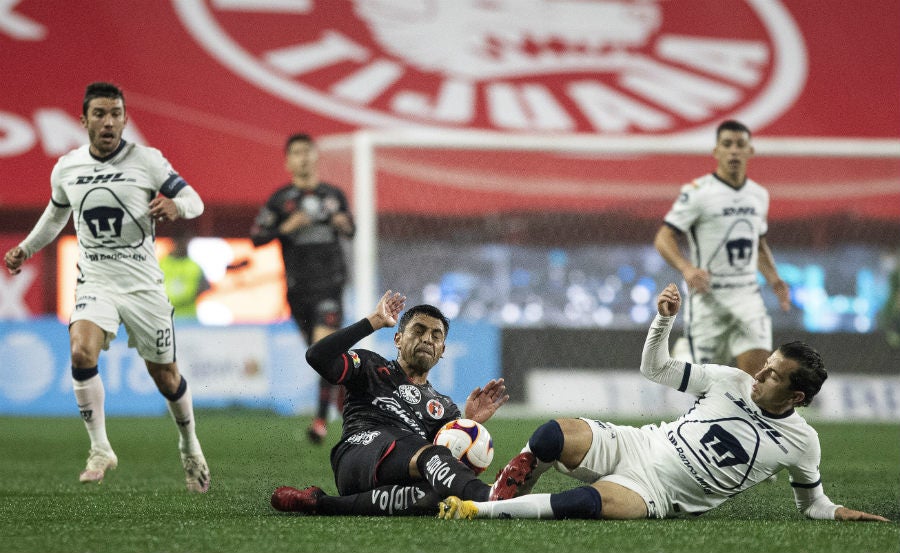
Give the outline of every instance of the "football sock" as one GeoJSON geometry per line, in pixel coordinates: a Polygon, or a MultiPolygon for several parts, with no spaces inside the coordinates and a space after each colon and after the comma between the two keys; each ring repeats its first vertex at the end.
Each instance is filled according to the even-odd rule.
{"type": "Polygon", "coordinates": [[[478,479],[472,470],[455,458],[447,447],[432,445],[423,450],[419,456],[416,463],[419,472],[438,494],[440,497],[455,496],[465,499],[480,501],[485,501],[489,497],[490,486],[478,479]]]}
{"type": "Polygon", "coordinates": [[[598,491],[589,485],[577,488],[554,494],[533,494],[500,501],[476,503],[479,518],[568,519],[599,519],[602,511],[602,500],[598,491]]]}
{"type": "Polygon", "coordinates": [[[410,486],[390,485],[381,487],[365,492],[344,496],[325,496],[320,499],[317,508],[317,514],[345,516],[349,515],[362,516],[436,516],[440,496],[432,490],[428,490],[418,486],[410,486]]]}
{"type": "Polygon", "coordinates": [[[112,451],[107,435],[105,425],[105,390],[96,366],[88,369],[78,369],[72,366],[73,386],[74,393],[79,410],[90,438],[91,447],[112,451]]]}
{"type": "Polygon", "coordinates": [[[534,519],[550,519],[554,518],[553,510],[551,506],[550,493],[526,495],[501,501],[480,502],[476,503],[478,510],[477,518],[511,518],[534,519]]]}
{"type": "Polygon", "coordinates": [[[323,379],[320,379],[319,388],[318,405],[316,417],[325,420],[328,418],[331,394],[332,390],[332,385],[323,379]]]}
{"type": "Polygon", "coordinates": [[[72,376],[75,381],[85,381],[99,374],[98,368],[99,367],[95,365],[94,367],[86,368],[81,368],[71,367],[71,372],[72,376]]]}
{"type": "Polygon", "coordinates": [[[550,495],[550,503],[555,519],[599,519],[602,511],[602,498],[598,490],[591,486],[583,486],[550,495]]]}
{"type": "Polygon", "coordinates": [[[179,432],[179,450],[186,454],[201,454],[202,452],[199,442],[196,436],[196,429],[194,417],[191,392],[186,380],[182,375],[180,384],[176,392],[170,395],[166,395],[168,409],[174,420],[179,432]]]}

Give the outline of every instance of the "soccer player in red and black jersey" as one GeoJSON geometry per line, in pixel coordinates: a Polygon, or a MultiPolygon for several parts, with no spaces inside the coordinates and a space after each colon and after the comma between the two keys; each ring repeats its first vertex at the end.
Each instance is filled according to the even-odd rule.
{"type": "MultiPolygon", "coordinates": [[[[434,436],[443,425],[463,415],[451,398],[434,389],[428,380],[429,373],[443,355],[450,322],[437,308],[429,305],[414,306],[405,312],[398,325],[397,318],[404,306],[405,296],[387,291],[371,315],[316,342],[307,352],[307,361],[328,382],[345,386],[346,392],[342,437],[330,454],[339,496],[326,496],[320,488],[312,486],[303,490],[287,487],[276,488],[270,501],[277,510],[327,515],[388,515],[435,514],[440,499],[452,495],[487,499],[491,487],[478,479],[471,469],[456,459],[446,447],[432,444],[434,436]],[[394,337],[398,357],[391,361],[372,351],[349,348],[377,330],[395,326],[399,327],[394,337]]],[[[464,405],[465,417],[484,423],[509,399],[503,380],[498,378],[472,391],[464,405]]]]}
{"type": "MultiPolygon", "coordinates": [[[[275,191],[260,211],[251,230],[251,238],[256,247],[278,238],[281,244],[287,289],[287,299],[294,319],[307,345],[312,344],[340,327],[343,322],[342,296],[347,277],[347,269],[341,240],[354,237],[355,228],[345,195],[339,188],[318,180],[318,151],[312,136],[299,133],[288,137],[285,147],[285,167],[291,175],[291,182],[275,191]]],[[[326,423],[332,395],[336,395],[335,402],[339,411],[342,407],[342,391],[321,379],[317,414],[308,431],[310,441],[321,444],[327,432],[326,423]]]]}

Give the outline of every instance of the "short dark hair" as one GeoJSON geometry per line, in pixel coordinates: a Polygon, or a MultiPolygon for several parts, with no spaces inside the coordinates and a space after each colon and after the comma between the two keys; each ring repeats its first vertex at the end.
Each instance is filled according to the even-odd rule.
{"type": "Polygon", "coordinates": [[[436,307],[428,304],[422,304],[407,309],[400,319],[398,326],[398,332],[400,333],[404,332],[406,326],[413,317],[417,314],[423,314],[440,320],[443,324],[445,337],[449,332],[450,323],[446,316],[436,307]]]}
{"type": "Polygon", "coordinates": [[[93,82],[86,87],[83,103],[83,109],[82,114],[86,117],[90,101],[95,98],[104,98],[121,99],[124,107],[125,103],[124,94],[120,88],[108,82],[93,82]]]}
{"type": "Polygon", "coordinates": [[[726,120],[721,123],[717,128],[716,133],[717,142],[722,132],[722,131],[729,130],[727,131],[746,132],[749,138],[753,136],[750,130],[747,126],[740,122],[735,120],[726,120]]]}
{"type": "Polygon", "coordinates": [[[778,350],[785,359],[795,360],[799,367],[789,374],[790,387],[791,391],[801,391],[806,396],[799,406],[808,406],[820,389],[828,376],[821,355],[809,345],[799,340],[781,345],[778,350]]]}
{"type": "Polygon", "coordinates": [[[289,136],[285,143],[285,148],[284,146],[285,153],[288,153],[292,144],[296,142],[303,142],[307,143],[312,146],[315,146],[315,141],[312,136],[306,133],[296,133],[289,136]]]}

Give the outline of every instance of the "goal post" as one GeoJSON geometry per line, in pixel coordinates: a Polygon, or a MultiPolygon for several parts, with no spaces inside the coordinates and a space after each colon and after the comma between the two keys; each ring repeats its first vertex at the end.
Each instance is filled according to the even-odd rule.
{"type": "MultiPolygon", "coordinates": [[[[352,249],[352,311],[357,319],[368,315],[381,293],[378,281],[379,208],[415,216],[417,209],[405,196],[430,193],[424,186],[438,185],[443,193],[443,203],[424,215],[475,217],[516,211],[551,212],[558,208],[561,218],[574,211],[631,210],[649,206],[661,221],[664,206],[671,205],[681,184],[711,169],[710,160],[713,144],[710,136],[627,136],[506,134],[486,131],[446,131],[415,129],[365,130],[319,138],[323,178],[342,184],[352,179],[351,201],[357,228],[352,249]],[[515,200],[509,205],[490,205],[493,200],[506,197],[515,200]],[[397,178],[401,184],[383,187],[385,175],[397,178]]],[[[900,217],[900,139],[773,137],[754,137],[755,157],[749,174],[768,189],[777,208],[770,211],[770,217],[795,219],[805,216],[788,202],[800,203],[821,214],[847,209],[880,220],[900,217]]]]}

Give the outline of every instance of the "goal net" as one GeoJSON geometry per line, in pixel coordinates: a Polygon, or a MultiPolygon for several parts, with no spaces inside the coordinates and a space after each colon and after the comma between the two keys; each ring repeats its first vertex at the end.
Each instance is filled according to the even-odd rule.
{"type": "MultiPolygon", "coordinates": [[[[347,188],[358,226],[352,253],[352,313],[364,317],[386,287],[404,292],[412,303],[425,302],[441,306],[450,316],[509,325],[639,327],[652,315],[654,293],[666,282],[680,280],[652,248],[653,237],[682,184],[714,169],[709,138],[561,136],[393,130],[324,137],[319,141],[321,178],[347,188]]],[[[770,191],[769,240],[784,277],[796,288],[804,308],[790,315],[775,314],[775,325],[819,331],[847,330],[861,333],[872,329],[887,294],[887,277],[895,265],[900,233],[900,141],[757,137],[749,174],[770,191]]]]}

